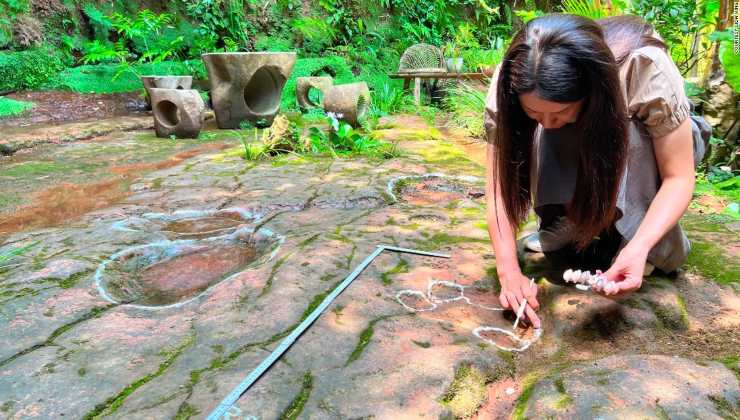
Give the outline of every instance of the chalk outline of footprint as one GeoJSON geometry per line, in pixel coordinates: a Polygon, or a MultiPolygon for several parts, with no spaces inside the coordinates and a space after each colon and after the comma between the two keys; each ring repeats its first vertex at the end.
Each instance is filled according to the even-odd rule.
{"type": "MultiPolygon", "coordinates": [[[[404,289],[397,292],[395,296],[397,302],[411,312],[430,312],[436,309],[441,305],[460,301],[464,301],[466,304],[490,311],[503,311],[504,309],[500,307],[493,307],[471,302],[469,298],[464,294],[466,288],[472,287],[458,284],[449,281],[430,279],[427,286],[427,293],[412,289],[404,289]],[[444,299],[437,298],[433,292],[433,288],[438,285],[445,286],[459,291],[459,295],[452,298],[444,299]],[[415,309],[405,304],[402,299],[403,296],[412,296],[419,297],[431,305],[427,308],[419,309],[415,309]]],[[[535,329],[533,338],[529,339],[522,339],[511,331],[497,327],[483,325],[474,329],[472,333],[481,340],[490,344],[504,351],[512,351],[521,352],[525,351],[533,344],[538,341],[542,333],[542,328],[535,329]],[[513,341],[522,344],[517,348],[513,348],[502,346],[491,340],[481,335],[486,332],[495,332],[506,335],[513,341]]]]}

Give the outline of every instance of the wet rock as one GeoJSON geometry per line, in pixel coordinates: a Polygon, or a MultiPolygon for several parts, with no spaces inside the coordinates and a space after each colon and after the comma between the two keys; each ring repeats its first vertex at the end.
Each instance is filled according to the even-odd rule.
{"type": "Polygon", "coordinates": [[[699,364],[683,358],[653,355],[619,355],[580,364],[560,370],[555,368],[523,392],[520,398],[517,411],[521,417],[534,418],[593,418],[612,419],[635,418],[690,418],[713,419],[726,418],[740,407],[740,385],[736,376],[721,364],[716,362],[699,364]]]}
{"type": "Polygon", "coordinates": [[[480,184],[481,180],[473,177],[451,176],[440,174],[428,174],[421,176],[412,176],[402,177],[392,180],[388,187],[389,193],[396,199],[401,200],[413,205],[427,205],[450,206],[458,202],[476,200],[480,200],[483,196],[480,184]]]}

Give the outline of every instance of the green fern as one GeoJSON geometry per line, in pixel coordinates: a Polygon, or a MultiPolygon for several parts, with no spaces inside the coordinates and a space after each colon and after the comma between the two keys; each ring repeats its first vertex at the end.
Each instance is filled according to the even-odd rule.
{"type": "Polygon", "coordinates": [[[616,9],[611,10],[605,5],[598,6],[594,0],[563,0],[561,10],[565,13],[578,15],[594,19],[598,19],[621,13],[616,9]]]}

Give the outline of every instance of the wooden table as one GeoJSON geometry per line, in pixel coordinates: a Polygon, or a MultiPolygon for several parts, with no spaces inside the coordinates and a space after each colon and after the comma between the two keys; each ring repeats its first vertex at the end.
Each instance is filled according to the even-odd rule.
{"type": "Polygon", "coordinates": [[[404,78],[404,90],[408,89],[412,78],[414,81],[414,100],[416,105],[420,105],[421,101],[421,83],[422,79],[457,79],[480,80],[486,79],[490,77],[483,73],[467,72],[460,72],[460,73],[441,71],[420,71],[418,72],[406,72],[389,74],[389,77],[393,79],[404,78]]]}

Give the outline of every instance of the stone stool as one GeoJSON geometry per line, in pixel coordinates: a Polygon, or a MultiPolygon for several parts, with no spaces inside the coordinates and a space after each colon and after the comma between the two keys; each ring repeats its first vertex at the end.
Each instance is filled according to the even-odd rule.
{"type": "Polygon", "coordinates": [[[263,127],[270,126],[279,111],[283,87],[293,70],[296,60],[296,54],[285,52],[240,52],[238,53],[210,53],[202,56],[210,78],[212,100],[217,122],[219,128],[238,128],[241,122],[248,121],[257,126],[263,127]]]}
{"type": "Polygon", "coordinates": [[[194,90],[186,90],[151,88],[150,92],[154,117],[155,129],[157,137],[166,138],[173,135],[179,138],[197,138],[203,126],[205,105],[198,91],[194,90]]]}
{"type": "Polygon", "coordinates": [[[333,86],[326,90],[324,97],[324,108],[326,112],[330,112],[342,115],[342,119],[354,127],[358,126],[369,109],[371,102],[371,97],[369,89],[365,82],[358,82],[349,84],[337,85],[333,86]]]}
{"type": "Polygon", "coordinates": [[[304,112],[310,109],[319,108],[323,108],[323,96],[325,95],[325,91],[333,85],[333,78],[328,76],[323,76],[321,77],[298,77],[296,80],[296,97],[299,108],[304,112]],[[310,99],[309,94],[312,88],[320,91],[322,95],[319,103],[315,103],[310,99]]]}
{"type": "Polygon", "coordinates": [[[151,109],[151,103],[149,90],[153,88],[174,89],[189,90],[192,86],[192,76],[142,76],[141,79],[146,92],[145,98],[147,107],[147,109],[151,109]]]}

